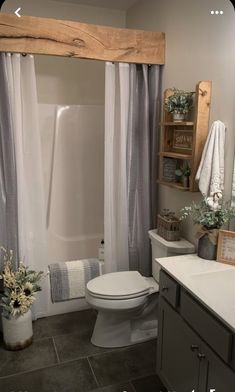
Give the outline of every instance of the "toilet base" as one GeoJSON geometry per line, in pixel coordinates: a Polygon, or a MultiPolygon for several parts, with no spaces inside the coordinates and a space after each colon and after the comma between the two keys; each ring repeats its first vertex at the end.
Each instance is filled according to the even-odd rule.
{"type": "Polygon", "coordinates": [[[123,347],[143,342],[157,337],[158,325],[157,319],[151,319],[150,316],[143,319],[136,319],[128,320],[122,316],[117,315],[117,311],[115,313],[99,310],[91,341],[95,346],[108,348],[123,347]]]}

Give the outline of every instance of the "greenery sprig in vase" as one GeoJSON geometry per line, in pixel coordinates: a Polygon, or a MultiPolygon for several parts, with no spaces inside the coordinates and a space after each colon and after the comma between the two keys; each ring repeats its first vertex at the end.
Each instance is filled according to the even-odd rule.
{"type": "Polygon", "coordinates": [[[178,182],[182,182],[183,186],[186,188],[190,187],[189,186],[189,178],[191,174],[191,169],[187,162],[188,161],[185,161],[182,166],[176,169],[175,173],[176,177],[176,181],[178,182]]]}
{"type": "Polygon", "coordinates": [[[166,98],[164,102],[164,107],[166,111],[173,114],[173,116],[174,120],[178,119],[179,121],[184,119],[184,116],[189,113],[193,106],[193,96],[194,92],[188,92],[174,88],[173,89],[173,94],[166,98]]]}
{"type": "Polygon", "coordinates": [[[32,318],[30,309],[35,300],[35,293],[41,290],[39,283],[43,276],[44,275],[42,271],[38,272],[31,270],[22,263],[20,263],[18,268],[14,271],[12,262],[13,258],[13,252],[11,251],[7,252],[5,248],[1,247],[0,248],[3,253],[3,270],[0,274],[0,278],[3,279],[4,288],[0,295],[0,305],[2,309],[2,313],[3,333],[4,341],[8,349],[14,349],[12,350],[23,348],[30,344],[32,340],[32,318]]]}
{"type": "Polygon", "coordinates": [[[198,204],[193,202],[191,206],[185,207],[181,210],[181,218],[182,220],[190,216],[191,216],[194,224],[197,225],[197,231],[196,236],[199,240],[198,255],[203,258],[212,259],[216,258],[218,235],[219,229],[232,218],[235,216],[235,208],[231,206],[230,201],[225,202],[222,197],[222,193],[218,192],[212,196],[205,198],[198,204]],[[204,243],[205,247],[203,250],[201,244],[204,243]],[[210,246],[210,242],[213,246],[213,250],[210,246]]]}

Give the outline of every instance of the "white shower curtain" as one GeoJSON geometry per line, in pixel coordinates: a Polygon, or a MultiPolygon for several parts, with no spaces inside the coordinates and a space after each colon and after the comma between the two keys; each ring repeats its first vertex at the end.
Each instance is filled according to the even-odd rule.
{"type": "Polygon", "coordinates": [[[114,63],[106,62],[105,89],[105,180],[104,203],[104,226],[105,248],[105,273],[109,272],[120,271],[129,269],[128,232],[128,218],[127,193],[126,146],[127,142],[128,119],[129,101],[129,65],[120,63],[117,68],[114,63]]]}
{"type": "MultiPolygon", "coordinates": [[[[1,54],[1,63],[5,70],[5,86],[7,86],[9,101],[9,109],[13,131],[16,167],[17,187],[17,195],[18,227],[15,228],[18,237],[19,259],[32,269],[47,271],[46,218],[46,212],[44,200],[41,149],[41,144],[38,125],[38,112],[36,84],[34,62],[34,57],[30,55],[24,56],[17,54],[1,54]]],[[[34,312],[35,318],[46,313],[47,302],[46,297],[49,294],[44,291],[38,295],[38,301],[35,302],[34,312]]]]}
{"type": "MultiPolygon", "coordinates": [[[[15,269],[17,266],[19,256],[18,245],[18,235],[17,231],[18,223],[17,184],[15,151],[14,138],[14,134],[11,111],[9,90],[7,80],[7,70],[5,58],[5,55],[0,55],[0,84],[1,88],[0,93],[0,245],[4,246],[7,249],[12,249],[14,256],[13,261],[15,269]]],[[[0,269],[3,269],[3,261],[0,257],[0,269]]]]}
{"type": "Polygon", "coordinates": [[[154,220],[156,213],[156,174],[158,135],[157,125],[159,121],[160,91],[159,85],[160,73],[160,67],[156,65],[150,67],[146,65],[106,63],[105,115],[105,216],[104,220],[105,252],[105,272],[128,270],[137,270],[146,276],[151,275],[151,262],[150,245],[147,231],[154,227],[154,220]]]}

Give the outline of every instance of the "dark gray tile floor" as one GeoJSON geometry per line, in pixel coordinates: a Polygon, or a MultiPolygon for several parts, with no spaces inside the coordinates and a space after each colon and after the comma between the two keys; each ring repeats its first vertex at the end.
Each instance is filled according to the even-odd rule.
{"type": "Polygon", "coordinates": [[[156,365],[156,341],[151,341],[120,349],[104,349],[93,346],[90,342],[92,332],[96,317],[96,313],[92,310],[86,310],[37,320],[34,324],[34,341],[32,345],[24,350],[16,352],[6,351],[0,338],[0,392],[86,392],[90,391],[97,392],[167,392],[155,373],[156,365]]]}

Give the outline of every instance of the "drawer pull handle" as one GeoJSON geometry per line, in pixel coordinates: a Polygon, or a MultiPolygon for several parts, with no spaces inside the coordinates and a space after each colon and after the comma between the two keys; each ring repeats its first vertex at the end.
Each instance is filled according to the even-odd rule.
{"type": "Polygon", "coordinates": [[[205,358],[205,354],[201,353],[197,353],[199,354],[197,355],[200,360],[205,358]]]}
{"type": "Polygon", "coordinates": [[[165,286],[163,286],[162,289],[163,293],[165,290],[167,292],[169,288],[165,286]]]}
{"type": "Polygon", "coordinates": [[[199,348],[199,346],[195,345],[192,344],[191,347],[191,351],[193,351],[193,352],[198,350],[199,348]]]}

